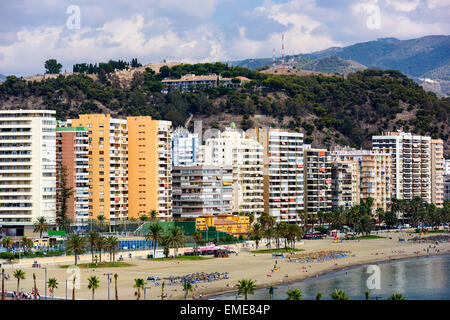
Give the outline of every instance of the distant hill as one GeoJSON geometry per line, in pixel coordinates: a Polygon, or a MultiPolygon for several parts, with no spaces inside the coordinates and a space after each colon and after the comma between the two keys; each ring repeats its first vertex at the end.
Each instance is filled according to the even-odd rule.
{"type": "MultiPolygon", "coordinates": [[[[393,38],[384,38],[369,42],[359,43],[345,47],[333,47],[309,54],[301,54],[288,57],[288,60],[296,64],[299,68],[321,72],[345,74],[354,71],[349,60],[358,63],[356,70],[364,69],[364,67],[377,68],[384,70],[397,70],[405,74],[419,83],[424,83],[419,78],[432,79],[438,81],[439,85],[433,87],[440,88],[442,94],[450,95],[450,87],[448,83],[450,76],[450,36],[444,35],[433,35],[416,39],[404,40],[393,38]],[[346,60],[351,65],[346,65],[346,60]]],[[[248,68],[255,69],[271,64],[272,59],[248,59],[231,63],[237,66],[242,66],[247,63],[248,68]]],[[[277,64],[281,60],[277,59],[277,64]]]]}

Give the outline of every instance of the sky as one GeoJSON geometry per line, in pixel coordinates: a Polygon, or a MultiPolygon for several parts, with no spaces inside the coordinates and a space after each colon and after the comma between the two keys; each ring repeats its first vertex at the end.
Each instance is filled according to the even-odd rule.
{"type": "Polygon", "coordinates": [[[281,56],[282,33],[285,39],[285,54],[309,53],[335,46],[344,46],[385,37],[395,37],[402,40],[416,38],[428,35],[450,34],[450,0],[213,0],[11,0],[0,0],[0,74],[24,76],[45,73],[44,62],[48,59],[55,59],[63,65],[63,71],[71,72],[74,63],[95,63],[121,59],[127,61],[136,58],[142,63],[173,61],[196,63],[272,57],[274,47],[277,56],[281,56]]]}

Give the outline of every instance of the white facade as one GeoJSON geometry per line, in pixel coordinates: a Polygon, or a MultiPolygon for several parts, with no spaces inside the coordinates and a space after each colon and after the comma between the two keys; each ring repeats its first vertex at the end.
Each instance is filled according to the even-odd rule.
{"type": "Polygon", "coordinates": [[[450,160],[446,159],[444,163],[444,200],[450,201],[450,160]]]}
{"type": "Polygon", "coordinates": [[[191,166],[196,163],[198,154],[199,142],[199,138],[197,134],[193,134],[183,127],[179,127],[173,132],[172,137],[172,166],[191,166]]]}
{"type": "Polygon", "coordinates": [[[0,115],[0,224],[4,227],[9,226],[17,226],[32,225],[36,218],[43,216],[49,222],[54,222],[56,217],[56,137],[55,130],[56,126],[55,111],[51,110],[1,110],[0,115]]]}
{"type": "Polygon", "coordinates": [[[289,222],[300,223],[298,212],[304,209],[304,183],[303,152],[304,148],[303,141],[303,133],[291,132],[279,129],[258,129],[246,132],[248,136],[257,141],[263,146],[264,186],[265,211],[275,218],[277,222],[289,222]]]}
{"type": "Polygon", "coordinates": [[[422,198],[426,202],[431,203],[431,137],[413,135],[409,133],[399,132],[391,132],[378,136],[372,136],[373,150],[391,154],[392,162],[391,166],[392,172],[391,177],[392,197],[399,199],[412,199],[417,196],[422,198]]]}
{"type": "Polygon", "coordinates": [[[252,139],[245,138],[245,135],[233,130],[227,130],[219,135],[217,138],[211,138],[205,141],[205,145],[200,147],[199,160],[203,163],[208,165],[225,166],[232,166],[233,170],[233,212],[240,212],[253,213],[257,218],[264,210],[263,187],[263,149],[261,145],[252,139]]]}

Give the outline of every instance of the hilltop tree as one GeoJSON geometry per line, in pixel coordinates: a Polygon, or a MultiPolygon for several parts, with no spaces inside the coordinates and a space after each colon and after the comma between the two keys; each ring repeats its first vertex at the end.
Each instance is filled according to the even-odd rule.
{"type": "Polygon", "coordinates": [[[58,74],[61,72],[62,66],[60,63],[58,63],[56,59],[50,59],[46,61],[45,62],[45,69],[46,69],[45,73],[48,74],[58,74]]]}

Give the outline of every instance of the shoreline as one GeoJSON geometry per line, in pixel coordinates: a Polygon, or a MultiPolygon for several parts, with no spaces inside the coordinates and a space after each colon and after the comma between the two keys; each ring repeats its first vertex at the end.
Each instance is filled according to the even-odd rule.
{"type": "MultiPolygon", "coordinates": [[[[257,285],[255,290],[267,289],[271,286],[277,287],[281,285],[292,284],[309,280],[317,276],[330,275],[346,269],[350,269],[360,267],[374,263],[389,263],[395,261],[405,260],[412,259],[429,258],[441,256],[450,255],[450,251],[444,251],[446,252],[438,253],[421,255],[405,254],[405,256],[397,256],[393,258],[384,259],[386,258],[384,257],[381,259],[376,259],[365,261],[360,261],[344,265],[333,266],[320,271],[299,277],[293,277],[286,281],[284,280],[280,282],[273,281],[273,283],[266,284],[259,286],[257,285]]],[[[202,298],[197,300],[214,300],[214,298],[224,295],[235,293],[238,291],[236,290],[217,290],[217,293],[211,293],[205,294],[202,298]]]]}

